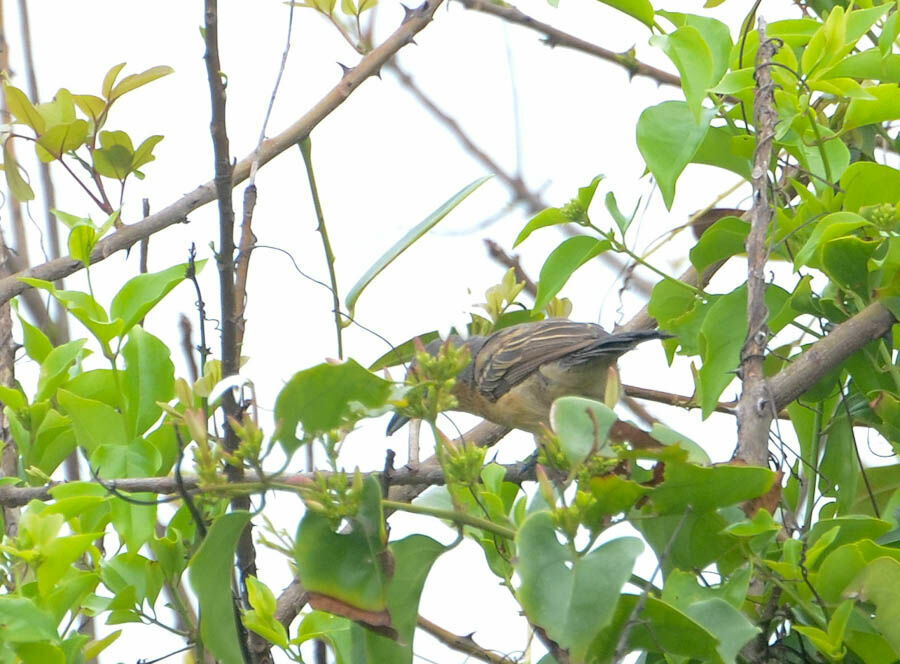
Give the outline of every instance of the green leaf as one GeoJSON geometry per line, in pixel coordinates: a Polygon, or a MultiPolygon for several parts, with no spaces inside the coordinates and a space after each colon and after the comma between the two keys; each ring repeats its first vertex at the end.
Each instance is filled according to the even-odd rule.
{"type": "Polygon", "coordinates": [[[714,69],[712,54],[699,30],[691,26],[682,26],[667,35],[663,34],[655,35],[650,38],[650,44],[659,47],[673,62],[681,75],[682,87],[689,107],[693,113],[695,122],[701,122],[702,103],[706,96],[707,90],[717,81],[713,81],[714,69]]]}
{"type": "Polygon", "coordinates": [[[109,148],[97,148],[92,152],[93,164],[95,170],[101,175],[113,179],[124,181],[129,173],[131,172],[133,155],[123,145],[115,145],[109,148]]]}
{"type": "MultiPolygon", "coordinates": [[[[740,364],[740,350],[745,341],[747,331],[746,312],[746,284],[718,298],[708,309],[700,327],[700,352],[703,363],[697,375],[697,396],[701,405],[704,418],[713,412],[723,391],[734,379],[734,372],[740,364]]],[[[766,293],[766,304],[772,316],[782,310],[790,295],[778,286],[768,286],[766,293]]],[[[777,332],[776,326],[772,324],[773,332],[777,332]]]]}
{"type": "Polygon", "coordinates": [[[4,386],[0,386],[0,402],[14,411],[24,410],[28,404],[26,396],[18,389],[8,387],[4,386]]]}
{"type": "MultiPolygon", "coordinates": [[[[297,570],[308,592],[328,602],[329,610],[337,614],[342,606],[352,612],[355,618],[373,625],[391,627],[391,617],[387,610],[388,586],[391,577],[390,568],[385,566],[386,536],[381,505],[381,492],[378,480],[371,476],[365,481],[358,514],[350,520],[352,529],[346,533],[336,533],[330,519],[312,510],[307,510],[298,528],[294,553],[297,570]]],[[[311,601],[314,608],[321,606],[321,602],[311,601]]]]}
{"type": "Polygon", "coordinates": [[[860,228],[867,228],[873,225],[858,213],[842,211],[829,214],[817,221],[809,238],[804,245],[796,254],[794,261],[795,269],[805,265],[818,268],[819,264],[814,258],[820,252],[823,245],[833,239],[847,234],[860,228]]]}
{"type": "Polygon", "coordinates": [[[132,170],[136,170],[142,166],[154,160],[153,150],[158,143],[164,138],[162,135],[153,135],[143,141],[134,152],[132,163],[132,170]]]}
{"type": "Polygon", "coordinates": [[[668,101],[645,109],[638,120],[637,129],[637,141],[638,147],[649,169],[658,182],[666,207],[670,209],[674,198],[676,182],[681,173],[693,157],[702,143],[709,129],[709,123],[716,112],[704,108],[698,121],[688,105],[684,102],[668,101]]]}
{"type": "Polygon", "coordinates": [[[611,247],[611,243],[606,239],[599,240],[593,237],[583,235],[566,239],[548,256],[541,269],[534,309],[541,310],[557,295],[575,271],[585,263],[611,247]]]}
{"type": "Polygon", "coordinates": [[[70,256],[74,259],[82,262],[85,267],[89,267],[91,255],[98,239],[96,229],[91,225],[83,224],[75,227],[70,231],[68,242],[68,248],[70,256]]]}
{"type": "Polygon", "coordinates": [[[597,502],[591,507],[592,512],[605,516],[612,516],[629,510],[635,503],[639,499],[650,490],[631,480],[624,479],[614,474],[590,478],[590,491],[597,502]]]}
{"type": "Polygon", "coordinates": [[[886,203],[893,205],[900,201],[900,171],[888,166],[872,162],[864,162],[860,161],[850,165],[841,177],[840,186],[845,191],[843,206],[846,211],[857,212],[864,207],[886,203]]]}
{"type": "Polygon", "coordinates": [[[122,79],[108,92],[103,92],[110,102],[135,89],[174,72],[174,69],[168,66],[156,66],[148,69],[141,73],[129,75],[122,79]]]}
{"type": "Polygon", "coordinates": [[[23,467],[34,466],[47,475],[51,475],[74,449],[77,444],[70,419],[63,416],[55,410],[49,409],[32,436],[34,436],[30,449],[23,451],[23,467]]]}
{"type": "Polygon", "coordinates": [[[596,190],[600,182],[604,179],[604,175],[596,175],[589,184],[578,189],[576,199],[583,210],[587,211],[592,203],[596,190]]]}
{"type": "MultiPolygon", "coordinates": [[[[114,297],[110,307],[110,317],[122,319],[123,325],[120,335],[127,333],[175,287],[185,279],[188,267],[187,263],[173,266],[163,271],[138,275],[127,281],[114,297]]],[[[196,273],[200,272],[206,264],[206,260],[196,261],[196,273]]]]}
{"type": "Polygon", "coordinates": [[[87,136],[88,130],[88,123],[84,120],[78,119],[68,123],[54,126],[38,138],[36,145],[36,151],[42,163],[60,159],[62,155],[75,150],[83,144],[87,136]]]}
{"type": "Polygon", "coordinates": [[[125,424],[122,415],[105,403],[81,397],[61,388],[58,392],[58,401],[72,420],[78,444],[88,452],[92,453],[102,445],[112,445],[120,448],[126,445],[130,439],[126,432],[125,424]]]}
{"type": "Polygon", "coordinates": [[[64,575],[69,572],[72,566],[93,544],[103,533],[94,532],[55,538],[41,547],[42,560],[37,569],[38,589],[43,596],[49,594],[64,575]]]}
{"type": "Polygon", "coordinates": [[[750,223],[734,216],[727,216],[717,221],[703,233],[697,243],[690,251],[690,261],[700,275],[708,267],[719,261],[744,252],[746,239],[750,228],[750,223]]]}
{"type": "MultiPolygon", "coordinates": [[[[656,13],[667,18],[677,27],[689,26],[697,29],[708,47],[712,57],[713,67],[712,84],[719,83],[728,68],[728,62],[732,47],[730,31],[727,25],[716,19],[705,16],[664,11],[660,10],[656,13]]],[[[750,88],[754,85],[751,79],[750,88]]]]}
{"type": "Polygon", "coordinates": [[[640,203],[639,199],[630,217],[626,217],[620,210],[614,193],[611,191],[606,193],[605,202],[605,206],[619,229],[622,237],[624,238],[626,232],[637,214],[637,210],[640,203]]]}
{"type": "Polygon", "coordinates": [[[610,428],[619,419],[614,411],[601,402],[581,397],[568,396],[554,400],[550,413],[550,419],[553,430],[558,436],[563,451],[567,459],[573,466],[581,463],[593,454],[611,457],[617,456],[609,445],[607,438],[610,428]]]}
{"type": "Polygon", "coordinates": [[[105,355],[112,356],[108,345],[109,340],[117,335],[121,327],[121,321],[109,322],[105,311],[90,294],[77,291],[57,290],[52,282],[34,278],[20,277],[21,281],[30,285],[47,291],[62,304],[66,309],[70,313],[90,330],[101,344],[105,355]]]}
{"type": "Polygon", "coordinates": [[[684,609],[684,613],[718,639],[717,651],[724,662],[735,662],[742,647],[759,633],[760,629],[749,621],[743,613],[722,599],[713,598],[692,604],[684,609]]]}
{"type": "Polygon", "coordinates": [[[101,89],[103,97],[109,98],[117,77],[126,64],[123,62],[112,67],[107,73],[104,78],[101,89]]]}
{"type": "Polygon", "coordinates": [[[708,511],[735,504],[761,496],[771,489],[775,476],[773,472],[766,468],[749,466],[722,465],[711,467],[703,467],[685,463],[667,462],[665,468],[665,480],[650,493],[650,498],[659,514],[679,514],[690,508],[694,513],[708,511]]]}
{"type": "Polygon", "coordinates": [[[363,291],[374,279],[383,270],[408,248],[450,213],[453,209],[492,176],[485,176],[474,181],[462,189],[408,232],[392,247],[374,263],[348,292],[345,301],[348,311],[352,316],[357,301],[363,291]]]}
{"type": "Polygon", "coordinates": [[[7,183],[11,193],[15,198],[21,202],[26,202],[34,199],[34,192],[30,186],[23,177],[18,164],[12,151],[12,148],[9,137],[3,144],[3,165],[7,183]]]}
{"type": "Polygon", "coordinates": [[[731,171],[749,181],[751,177],[751,159],[738,153],[734,148],[734,139],[740,135],[727,127],[711,127],[699,147],[691,159],[691,163],[705,164],[731,171]]]}
{"type": "Polygon", "coordinates": [[[82,111],[96,126],[107,107],[106,101],[99,97],[92,95],[73,95],[73,101],[82,111]]]}
{"type": "Polygon", "coordinates": [[[867,300],[871,294],[868,284],[869,274],[867,267],[868,261],[881,244],[881,240],[867,241],[855,236],[843,236],[827,242],[821,248],[821,260],[822,268],[832,281],[839,285],[842,289],[854,292],[867,300]]]}
{"type": "Polygon", "coordinates": [[[900,588],[900,563],[892,558],[882,557],[871,562],[860,576],[848,589],[855,597],[857,593],[861,600],[874,604],[876,609],[871,619],[874,625],[893,647],[895,652],[900,651],[900,605],[897,601],[897,588],[900,588]]]}
{"type": "MultiPolygon", "coordinates": [[[[117,497],[110,501],[112,523],[120,539],[127,547],[130,552],[139,552],[142,546],[152,538],[155,532],[156,520],[156,505],[131,503],[117,497]]],[[[136,493],[128,495],[137,500],[151,503],[157,495],[150,493],[136,493]]]]}
{"type": "Polygon", "coordinates": [[[17,645],[15,651],[23,664],[65,664],[66,660],[66,656],[62,649],[56,645],[46,642],[31,642],[17,645]]]}
{"type": "Polygon", "coordinates": [[[553,207],[545,209],[535,215],[526,225],[519,234],[514,242],[513,247],[517,246],[527,238],[531,233],[540,228],[575,222],[572,218],[564,214],[562,209],[553,207]]]}
{"type": "Polygon", "coordinates": [[[114,442],[100,445],[90,454],[89,462],[100,478],[144,477],[152,475],[160,467],[161,461],[160,455],[152,443],[141,438],[137,438],[129,443],[123,444],[114,442]]]}
{"type": "Polygon", "coordinates": [[[169,349],[163,342],[140,327],[136,326],[129,331],[128,340],[122,351],[126,364],[126,368],[122,375],[121,387],[125,403],[125,419],[127,430],[131,436],[142,435],[157,420],[163,411],[157,402],[168,402],[174,395],[174,366],[170,358],[169,349]]]}
{"type": "Polygon", "coordinates": [[[518,598],[531,623],[542,628],[548,637],[570,652],[574,661],[585,661],[589,647],[598,634],[612,619],[619,594],[630,576],[635,562],[644,547],[638,538],[626,537],[609,541],[581,557],[559,541],[553,523],[553,517],[548,511],[540,511],[529,516],[517,533],[516,569],[521,580],[518,598]]]}
{"type": "Polygon", "coordinates": [[[888,83],[865,88],[867,93],[874,97],[874,100],[856,98],[851,100],[845,116],[841,131],[846,132],[854,128],[870,124],[876,124],[900,118],[900,88],[895,84],[888,83]]]}
{"type": "Polygon", "coordinates": [[[632,17],[645,24],[647,27],[652,28],[654,24],[654,10],[649,0],[599,0],[604,4],[608,5],[632,17]]]}
{"type": "Polygon", "coordinates": [[[39,135],[45,131],[45,121],[38,111],[22,90],[5,82],[3,84],[7,105],[9,110],[19,122],[31,128],[39,135]]]}
{"type": "Polygon", "coordinates": [[[234,557],[238,541],[251,516],[248,512],[238,511],[222,515],[214,521],[189,565],[189,579],[200,606],[200,631],[204,645],[217,658],[225,664],[243,664],[237,626],[235,622],[231,585],[234,557]]]}
{"type": "Polygon", "coordinates": [[[48,354],[53,350],[53,346],[48,336],[39,328],[31,324],[20,315],[18,316],[23,332],[23,343],[27,355],[33,360],[39,363],[43,363],[48,354]]]}
{"type": "Polygon", "coordinates": [[[51,397],[59,386],[65,383],[68,378],[68,370],[74,363],[81,353],[86,340],[80,339],[62,345],[50,351],[42,364],[38,380],[38,385],[34,401],[41,401],[51,397]]]}
{"type": "Polygon", "coordinates": [[[32,600],[22,597],[3,595],[0,599],[0,643],[21,643],[58,640],[56,622],[50,614],[38,608],[32,600]]]}
{"type": "Polygon", "coordinates": [[[324,433],[345,423],[352,418],[354,407],[377,408],[384,405],[391,393],[392,384],[369,372],[353,360],[338,364],[324,363],[295,374],[280,392],[276,400],[275,416],[279,426],[278,439],[289,453],[316,435],[324,433]],[[298,438],[296,432],[298,423],[303,427],[302,439],[298,438]]]}

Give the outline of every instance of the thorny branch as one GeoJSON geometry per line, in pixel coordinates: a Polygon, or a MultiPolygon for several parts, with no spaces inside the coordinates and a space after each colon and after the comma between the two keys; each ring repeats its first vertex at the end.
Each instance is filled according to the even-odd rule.
{"type": "Polygon", "coordinates": [[[768,431],[775,412],[763,372],[763,365],[769,334],[767,325],[768,313],[765,300],[765,265],[768,257],[767,236],[773,213],[768,196],[768,175],[776,124],[778,119],[774,98],[775,86],[771,76],[770,65],[777,48],[777,41],[766,38],[766,22],[760,17],[758,30],[760,43],[756,65],[756,90],[754,104],[754,122],[757,137],[752,173],[753,203],[750,214],[751,228],[746,241],[748,266],[747,299],[748,333],[741,355],[742,394],[738,404],[738,443],[736,457],[750,465],[766,466],[768,455],[768,431]]]}
{"type": "Polygon", "coordinates": [[[496,4],[482,0],[457,0],[467,8],[501,18],[510,23],[518,24],[544,34],[546,43],[552,47],[560,46],[583,52],[600,58],[623,67],[628,71],[630,76],[641,76],[651,78],[661,85],[668,85],[680,88],[682,84],[680,77],[646,64],[638,60],[630,53],[617,53],[581,39],[531,17],[525,14],[515,7],[507,4],[496,4]]]}

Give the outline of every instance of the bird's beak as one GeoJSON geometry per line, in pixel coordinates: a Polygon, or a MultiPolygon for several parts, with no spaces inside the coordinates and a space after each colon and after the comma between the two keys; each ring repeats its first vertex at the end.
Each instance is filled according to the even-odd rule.
{"type": "Polygon", "coordinates": [[[391,436],[404,426],[411,419],[398,413],[395,413],[389,423],[386,430],[386,435],[391,436]]]}

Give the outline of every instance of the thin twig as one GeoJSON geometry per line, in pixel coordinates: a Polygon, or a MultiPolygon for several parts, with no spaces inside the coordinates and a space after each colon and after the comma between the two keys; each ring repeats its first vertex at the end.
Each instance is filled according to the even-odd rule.
{"type": "Polygon", "coordinates": [[[261,153],[267,127],[275,102],[282,77],[285,70],[287,59],[290,51],[293,20],[295,6],[295,2],[289,2],[289,9],[288,26],[285,46],[276,78],[261,128],[257,145],[253,154],[254,158],[251,165],[248,186],[255,186],[255,179],[259,164],[258,158],[261,153]]]}
{"type": "Polygon", "coordinates": [[[512,660],[505,656],[494,653],[483,648],[476,643],[470,635],[463,636],[452,633],[420,615],[417,618],[417,627],[423,630],[451,649],[464,653],[475,659],[493,664],[509,664],[512,660]]]}
{"type": "Polygon", "coordinates": [[[334,266],[335,258],[330,242],[318,193],[311,156],[311,141],[309,135],[298,143],[306,169],[311,195],[318,224],[317,231],[321,237],[330,279],[337,344],[338,359],[343,359],[342,331],[344,326],[340,310],[340,300],[334,266]]]}

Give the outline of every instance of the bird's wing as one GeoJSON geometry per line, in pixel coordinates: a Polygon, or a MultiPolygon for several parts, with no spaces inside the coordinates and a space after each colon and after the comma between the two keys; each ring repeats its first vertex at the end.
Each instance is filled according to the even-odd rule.
{"type": "MultiPolygon", "coordinates": [[[[527,378],[542,365],[569,357],[573,358],[573,364],[604,354],[601,350],[604,341],[613,338],[598,325],[558,319],[550,320],[513,326],[499,331],[490,337],[475,357],[475,381],[478,391],[494,400],[498,399],[511,389],[527,378]]],[[[625,351],[617,349],[611,353],[616,355],[625,351]]]]}

